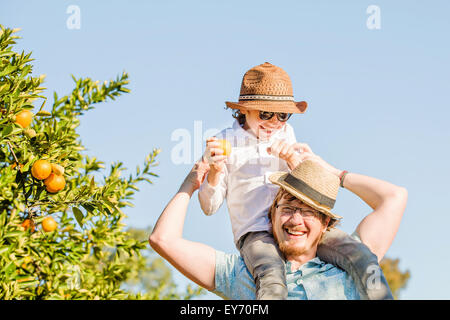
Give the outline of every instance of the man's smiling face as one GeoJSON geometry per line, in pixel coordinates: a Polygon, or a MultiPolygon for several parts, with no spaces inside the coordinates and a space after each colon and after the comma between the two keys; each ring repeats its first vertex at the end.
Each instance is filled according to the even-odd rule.
{"type": "Polygon", "coordinates": [[[275,239],[286,258],[295,257],[302,255],[310,255],[313,257],[316,255],[317,247],[322,235],[326,230],[330,219],[319,212],[288,193],[284,192],[282,197],[278,202],[278,207],[273,210],[271,219],[273,234],[275,239]],[[298,210],[295,208],[301,208],[303,213],[298,210]]]}

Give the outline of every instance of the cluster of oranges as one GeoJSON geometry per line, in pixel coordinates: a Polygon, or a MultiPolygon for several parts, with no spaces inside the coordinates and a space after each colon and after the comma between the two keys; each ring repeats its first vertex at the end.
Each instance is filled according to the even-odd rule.
{"type": "Polygon", "coordinates": [[[46,190],[51,193],[56,193],[61,190],[65,187],[64,169],[63,167],[57,164],[51,163],[46,160],[37,160],[33,165],[31,171],[33,177],[39,180],[44,180],[44,185],[46,186],[46,190]]]}
{"type": "MultiPolygon", "coordinates": [[[[42,227],[45,232],[50,232],[56,230],[57,226],[57,223],[53,217],[49,216],[49,217],[44,218],[42,222],[42,227]]],[[[23,221],[21,225],[24,229],[25,231],[29,229],[30,229],[31,233],[35,231],[35,224],[33,220],[28,218],[23,221]]]]}
{"type": "MultiPolygon", "coordinates": [[[[33,177],[39,180],[44,180],[44,184],[48,193],[57,193],[65,187],[64,168],[57,164],[51,163],[46,160],[38,160],[32,165],[31,173],[33,177]]],[[[32,121],[34,114],[28,110],[23,110],[14,117],[14,122],[25,129],[29,127],[32,121]]],[[[57,223],[54,218],[49,216],[43,219],[42,223],[42,227],[45,232],[50,232],[56,230],[57,226],[57,223]]],[[[33,233],[35,229],[35,222],[31,219],[28,218],[23,221],[21,226],[26,230],[30,229],[33,233]]],[[[21,169],[23,165],[19,164],[19,169],[21,169]]],[[[16,167],[16,164],[13,164],[12,168],[16,167]]]]}

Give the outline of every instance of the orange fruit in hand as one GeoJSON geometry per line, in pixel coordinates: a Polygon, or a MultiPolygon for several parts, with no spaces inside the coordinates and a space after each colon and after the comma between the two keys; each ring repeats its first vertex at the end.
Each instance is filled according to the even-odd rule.
{"type": "Polygon", "coordinates": [[[46,187],[46,190],[51,193],[55,193],[63,189],[65,185],[65,179],[64,177],[60,175],[56,175],[55,173],[51,173],[48,178],[44,180],[44,183],[46,187]]]}
{"type": "Polygon", "coordinates": [[[34,232],[35,228],[35,226],[34,222],[30,219],[26,219],[22,222],[21,226],[25,229],[26,232],[29,228],[31,228],[31,232],[34,232]]]}
{"type": "Polygon", "coordinates": [[[46,217],[42,222],[42,227],[45,232],[50,232],[56,230],[57,226],[57,224],[53,217],[46,217]]]}
{"type": "Polygon", "coordinates": [[[44,160],[37,160],[33,165],[31,170],[32,176],[39,180],[43,180],[49,177],[50,173],[51,175],[52,168],[51,164],[48,161],[44,160]]]}
{"type": "Polygon", "coordinates": [[[231,144],[228,140],[222,139],[224,140],[218,140],[219,145],[220,144],[219,148],[223,150],[223,154],[221,155],[229,156],[231,153],[232,148],[231,144]]]}
{"type": "Polygon", "coordinates": [[[33,117],[33,113],[31,111],[27,110],[23,110],[16,115],[16,118],[15,123],[19,124],[23,128],[27,128],[31,123],[33,117]]]}

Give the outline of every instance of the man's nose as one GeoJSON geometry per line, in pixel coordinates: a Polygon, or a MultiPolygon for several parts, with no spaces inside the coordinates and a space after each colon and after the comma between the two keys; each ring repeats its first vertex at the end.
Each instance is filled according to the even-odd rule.
{"type": "Polygon", "coordinates": [[[304,219],[301,213],[297,210],[294,214],[291,215],[290,221],[294,224],[296,225],[300,225],[304,224],[304,219]]]}

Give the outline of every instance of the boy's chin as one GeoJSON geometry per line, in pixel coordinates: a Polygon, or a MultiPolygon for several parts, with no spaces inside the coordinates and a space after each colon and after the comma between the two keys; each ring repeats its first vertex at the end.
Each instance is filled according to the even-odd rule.
{"type": "Polygon", "coordinates": [[[259,130],[258,134],[258,138],[265,140],[268,139],[274,135],[278,130],[274,131],[276,130],[268,132],[264,130],[259,130]]]}

